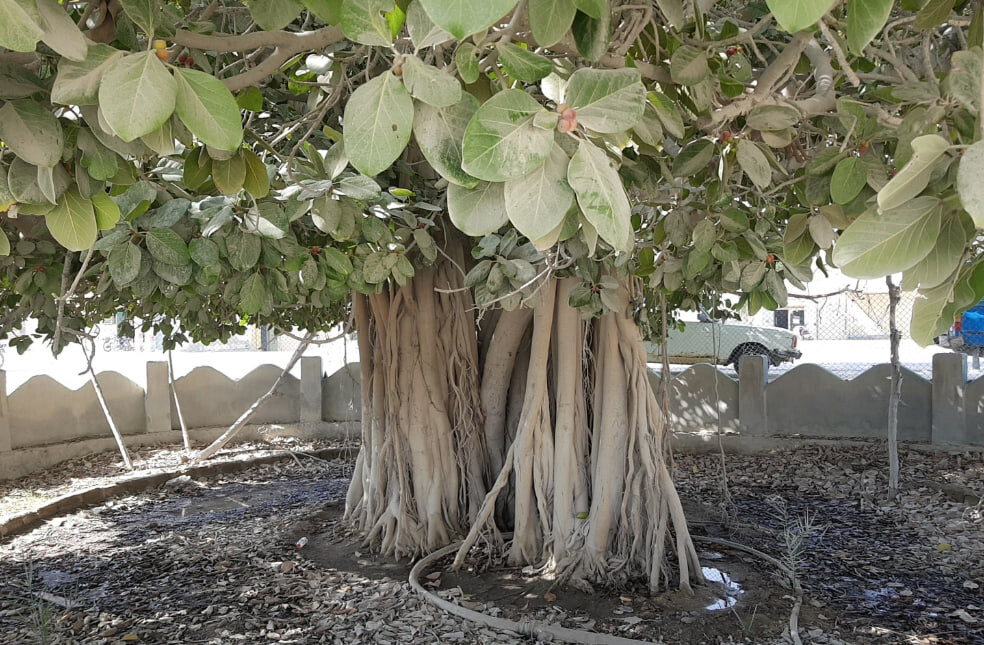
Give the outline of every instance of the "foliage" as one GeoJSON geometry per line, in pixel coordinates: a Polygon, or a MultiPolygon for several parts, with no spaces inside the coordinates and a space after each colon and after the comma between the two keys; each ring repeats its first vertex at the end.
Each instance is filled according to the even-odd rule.
{"type": "Polygon", "coordinates": [[[530,300],[546,276],[578,276],[584,283],[570,297],[586,318],[618,307],[618,281],[638,277],[637,320],[647,327],[662,293],[673,308],[715,307],[728,292],[751,311],[785,305],[788,283],[799,286],[831,265],[860,278],[903,272],[903,285],[924,295],[913,313],[913,336],[924,344],[984,295],[984,268],[976,233],[984,218],[980,132],[981,16],[970,2],[794,0],[630,3],[563,0],[310,0],[234,2],[134,0],[60,4],[53,0],[0,0],[0,304],[2,337],[29,315],[39,319],[38,335],[49,339],[122,310],[166,331],[170,341],[226,339],[248,321],[317,330],[344,318],[350,293],[376,293],[437,261],[449,237],[472,236],[472,264],[463,268],[479,305],[515,308],[530,300]],[[67,304],[58,301],[78,272],[82,276],[67,304]]]}

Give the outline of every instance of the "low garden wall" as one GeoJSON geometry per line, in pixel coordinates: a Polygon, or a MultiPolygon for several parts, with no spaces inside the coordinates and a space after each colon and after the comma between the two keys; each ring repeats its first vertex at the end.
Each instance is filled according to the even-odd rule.
{"type": "MultiPolygon", "coordinates": [[[[720,432],[761,439],[771,437],[803,437],[833,439],[885,438],[891,373],[889,365],[877,365],[852,380],[844,380],[811,363],[799,366],[767,384],[766,367],[763,357],[744,357],[737,381],[708,365],[695,365],[670,379],[670,419],[673,432],[710,435],[720,432]]],[[[4,372],[0,369],[0,480],[24,476],[69,458],[116,448],[91,383],[74,391],[45,376],[34,377],[8,395],[4,372]]],[[[310,438],[358,438],[361,412],[359,366],[351,363],[330,376],[323,375],[320,357],[301,358],[301,377],[287,376],[274,394],[256,413],[241,438],[254,439],[264,432],[310,438]]],[[[932,381],[903,369],[902,396],[899,412],[899,435],[902,440],[938,445],[984,445],[984,378],[967,384],[962,356],[938,353],[934,356],[932,381]]],[[[211,440],[233,423],[277,378],[281,369],[266,364],[235,380],[211,368],[198,368],[174,382],[183,417],[197,446],[211,440]]],[[[180,423],[168,382],[166,362],[152,362],[147,365],[146,389],[111,371],[98,375],[116,424],[130,446],[180,442],[180,423]]],[[[660,376],[652,373],[653,386],[659,386],[660,376]]]]}

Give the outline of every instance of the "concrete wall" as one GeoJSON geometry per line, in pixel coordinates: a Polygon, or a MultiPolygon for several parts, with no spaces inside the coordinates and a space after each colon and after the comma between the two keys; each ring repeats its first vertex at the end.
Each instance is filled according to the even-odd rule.
{"type": "MultiPolygon", "coordinates": [[[[695,365],[671,379],[670,423],[674,432],[708,435],[719,431],[757,440],[781,435],[837,439],[886,437],[890,366],[880,364],[848,382],[813,364],[802,364],[768,384],[763,357],[744,357],[737,382],[709,365],[695,365]]],[[[8,395],[4,372],[0,369],[0,479],[18,477],[75,456],[114,448],[106,420],[91,384],[73,391],[46,377],[36,377],[8,395]]],[[[359,364],[351,364],[326,377],[322,372],[320,357],[304,357],[301,363],[301,379],[289,375],[253,418],[244,438],[256,437],[259,429],[310,437],[358,437],[361,406],[359,364]]],[[[954,354],[939,354],[934,357],[932,382],[904,369],[898,431],[902,440],[948,445],[984,445],[984,379],[968,383],[961,357],[954,354]]],[[[184,419],[197,442],[208,441],[231,424],[278,379],[280,368],[265,365],[235,380],[210,368],[198,368],[175,383],[184,419]]],[[[169,390],[166,363],[148,363],[146,391],[115,372],[98,376],[115,420],[130,445],[180,441],[178,414],[169,390]]]]}

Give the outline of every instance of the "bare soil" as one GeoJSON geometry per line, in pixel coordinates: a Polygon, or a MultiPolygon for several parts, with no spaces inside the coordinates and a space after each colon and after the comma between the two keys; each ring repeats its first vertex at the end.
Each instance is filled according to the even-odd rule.
{"type": "MultiPolygon", "coordinates": [[[[0,643],[343,643],[532,642],[518,634],[479,626],[434,608],[413,594],[406,583],[410,563],[380,558],[355,539],[339,519],[352,460],[328,462],[298,456],[234,474],[181,481],[60,517],[29,533],[0,542],[0,643]]],[[[727,457],[727,494],[723,487],[720,455],[676,456],[676,478],[694,535],[727,540],[763,551],[795,571],[804,593],[797,631],[803,643],[984,643],[984,458],[980,453],[948,454],[904,450],[902,493],[890,501],[885,496],[883,445],[846,448],[828,445],[766,455],[727,457]]],[[[786,643],[796,594],[775,564],[739,548],[697,542],[709,582],[692,596],[670,590],[651,597],[642,588],[600,589],[589,595],[563,586],[533,570],[505,567],[478,548],[464,570],[452,573],[439,563],[422,580],[434,593],[470,609],[520,622],[533,620],[646,641],[672,643],[786,643]]],[[[122,477],[111,455],[50,469],[43,476],[0,484],[0,517],[65,491],[122,477]]],[[[146,463],[163,464],[163,450],[144,454],[146,463]]]]}

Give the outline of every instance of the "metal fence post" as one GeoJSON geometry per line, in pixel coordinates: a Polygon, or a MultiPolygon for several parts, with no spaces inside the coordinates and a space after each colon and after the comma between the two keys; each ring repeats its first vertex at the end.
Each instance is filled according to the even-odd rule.
{"type": "Polygon", "coordinates": [[[12,441],[10,423],[10,415],[7,397],[6,374],[4,370],[0,369],[0,452],[8,452],[12,450],[12,441]]]}
{"type": "Polygon", "coordinates": [[[145,426],[147,432],[165,432],[172,430],[171,413],[171,399],[168,372],[168,365],[166,361],[147,361],[146,368],[145,414],[146,421],[145,426]]]}
{"type": "Polygon", "coordinates": [[[765,436],[769,434],[767,421],[765,388],[768,365],[768,358],[760,355],[744,355],[739,360],[738,406],[739,424],[740,432],[745,435],[756,436],[765,436]]]}
{"type": "Polygon", "coordinates": [[[967,372],[966,356],[958,353],[936,353],[932,360],[932,444],[967,444],[970,439],[967,426],[965,393],[967,372]]]}

